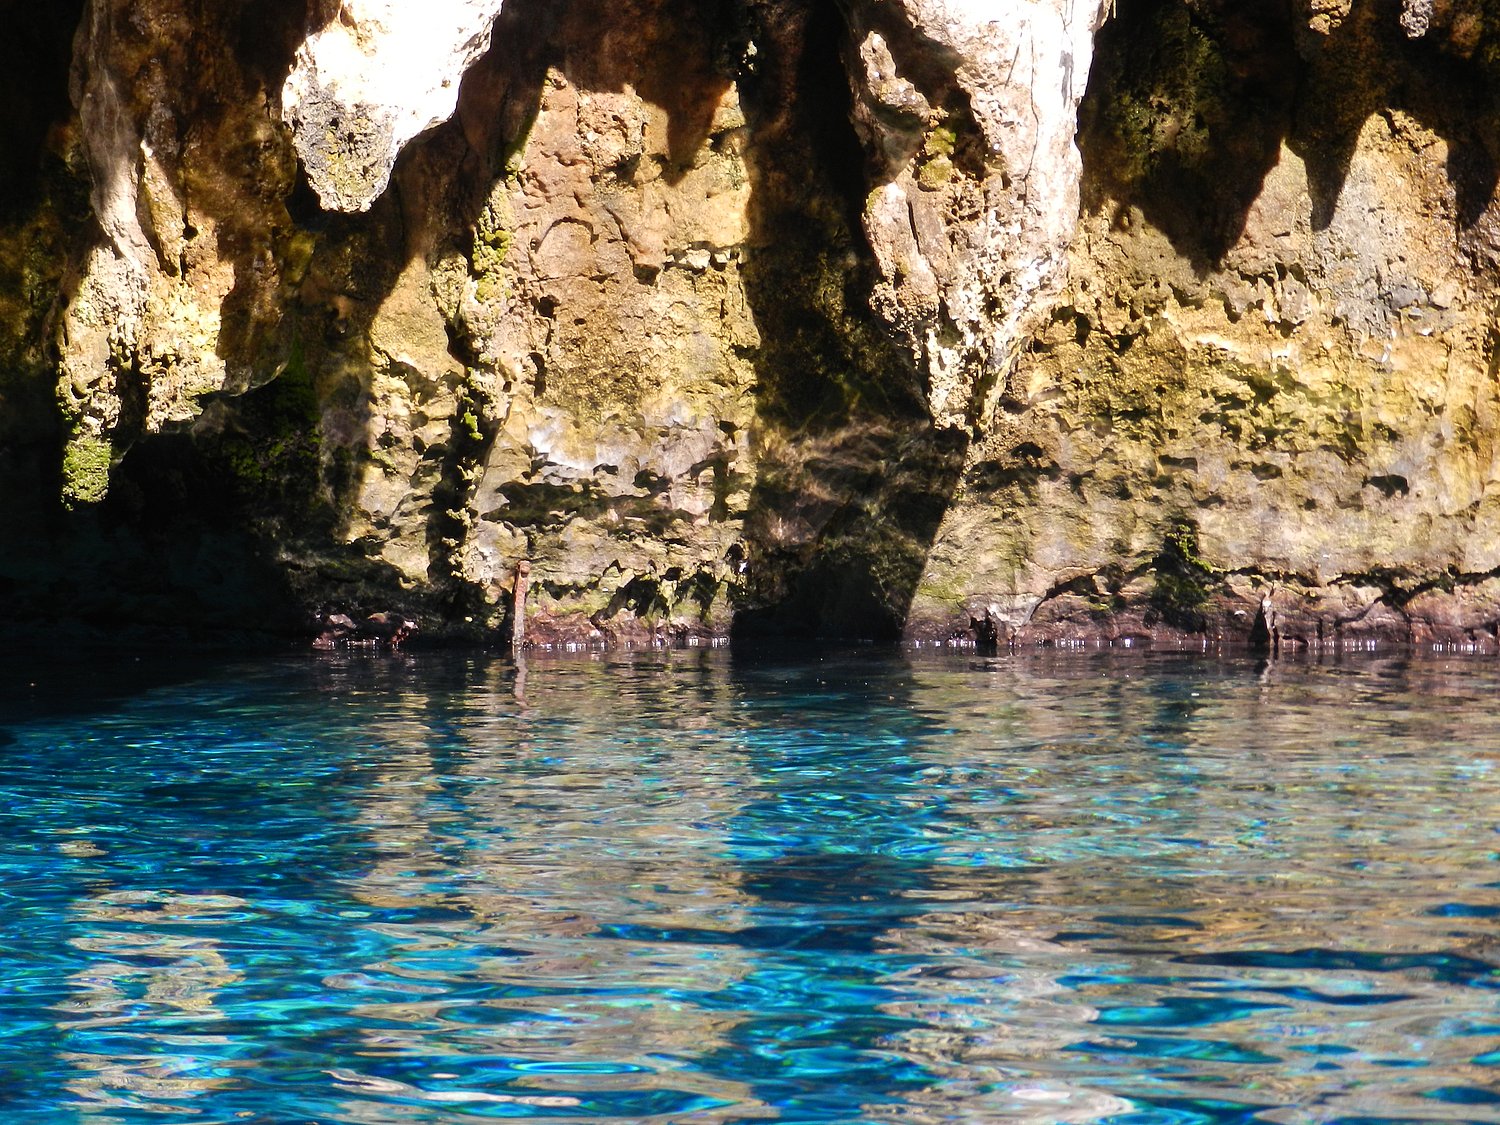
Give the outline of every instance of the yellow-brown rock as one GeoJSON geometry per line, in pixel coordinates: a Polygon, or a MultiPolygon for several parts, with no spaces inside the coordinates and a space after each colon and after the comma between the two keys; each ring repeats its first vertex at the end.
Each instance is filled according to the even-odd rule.
{"type": "Polygon", "coordinates": [[[320,613],[403,612],[427,638],[504,636],[518,563],[530,563],[528,637],[537,643],[708,640],[737,632],[1035,643],[1497,646],[1500,464],[1495,315],[1500,254],[1500,119],[1491,103],[1500,32],[1482,4],[1192,0],[863,0],[838,6],[789,0],[444,1],[418,30],[390,3],[77,0],[30,22],[11,51],[13,162],[0,180],[1,514],[15,544],[0,573],[22,614],[299,632],[320,613]]]}

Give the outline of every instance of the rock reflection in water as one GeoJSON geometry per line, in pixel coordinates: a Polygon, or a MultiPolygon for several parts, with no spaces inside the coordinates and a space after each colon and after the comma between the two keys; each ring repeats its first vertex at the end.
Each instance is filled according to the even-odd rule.
{"type": "MultiPolygon", "coordinates": [[[[371,777],[356,823],[366,834],[376,861],[345,885],[355,900],[412,921],[378,923],[384,956],[332,985],[384,995],[349,1009],[362,1025],[362,1057],[448,1058],[510,1056],[527,1060],[526,1084],[541,1092],[661,1091],[703,1099],[695,1120],[715,1120],[714,1103],[733,1107],[738,1120],[757,1107],[748,1085],[696,1071],[692,1059],[723,1046],[737,1016],[693,1004],[692,995],[724,989],[747,973],[751,955],[729,944],[598,937],[604,931],[696,929],[727,936],[745,924],[748,907],[723,832],[753,780],[736,770],[726,737],[727,701],[717,710],[698,693],[679,713],[669,700],[650,701],[648,727],[604,709],[551,710],[544,685],[536,707],[500,679],[457,697],[434,700],[412,691],[377,733],[390,748],[371,777]]],[[[622,670],[582,662],[570,670],[585,700],[593,702],[617,692],[622,670]]],[[[648,686],[664,683],[656,669],[633,673],[648,686]]],[[[379,1090],[379,1080],[366,1078],[357,1089],[379,1090]]],[[[557,1105],[522,1096],[521,1105],[557,1105]]]]}
{"type": "MultiPolygon", "coordinates": [[[[1059,706],[1066,681],[1038,684],[1038,667],[997,660],[983,678],[1001,708],[984,707],[937,675],[924,695],[968,735],[954,761],[929,767],[925,776],[955,786],[947,809],[961,836],[985,850],[956,856],[997,866],[955,867],[932,881],[934,894],[975,908],[920,916],[888,937],[889,948],[923,958],[907,979],[920,998],[893,1007],[923,1024],[901,1040],[948,1081],[910,1099],[933,1106],[932,1120],[1082,1120],[1123,1112],[1169,1079],[1187,1099],[1262,1110],[1266,1121],[1434,1118],[1432,1067],[1483,1104],[1494,1070],[1470,1063],[1500,1047],[1500,1021],[1476,1019],[1474,985],[1496,989],[1500,947],[1483,929],[1443,930],[1432,923],[1456,887],[1438,872],[1493,864],[1496,807],[1475,802],[1474,781],[1494,792],[1500,748],[1487,739],[1452,756],[1454,704],[1477,701],[1478,692],[1429,666],[1272,669],[1272,692],[1195,691],[1181,681],[1140,674],[1111,681],[1107,705],[1085,711],[1059,706]],[[983,730],[1011,749],[976,767],[972,739],[983,730]],[[1399,696],[1371,689],[1371,677],[1394,679],[1399,696]],[[1355,681],[1353,708],[1341,704],[1346,678],[1355,681]],[[1425,692],[1451,706],[1412,706],[1425,692]]],[[[1487,883],[1466,894],[1500,904],[1500,884],[1487,883]]],[[[895,1116],[925,1119],[912,1105],[895,1116]]]]}
{"type": "Polygon", "coordinates": [[[1488,664],[1242,664],[1150,659],[904,659],[866,652],[787,662],[694,652],[530,663],[523,691],[509,662],[472,657],[347,655],[249,666],[75,713],[8,715],[4,925],[9,1033],[0,1034],[0,1073],[11,1078],[6,1121],[444,1122],[470,1117],[647,1122],[1107,1122],[1111,1125],[1392,1121],[1500,1122],[1492,1092],[1500,1053],[1499,869],[1500,717],[1486,705],[1500,677],[1488,664]]]}
{"type": "Polygon", "coordinates": [[[71,921],[78,931],[69,943],[84,956],[84,966],[68,975],[69,995],[58,1007],[57,1027],[67,1040],[91,1030],[89,1050],[61,1050],[59,1060],[72,1069],[63,1086],[79,1100],[72,1107],[92,1115],[115,1110],[157,1111],[172,1105],[187,1109],[214,1092],[234,1084],[217,1070],[223,1065],[222,1050],[229,1040],[214,1028],[225,1017],[215,1004],[222,990],[244,979],[225,958],[213,934],[247,903],[233,896],[117,891],[102,887],[74,904],[71,921]],[[151,1025],[155,1030],[145,1045],[129,1035],[134,1025],[151,1025]],[[110,1029],[126,1033],[120,1040],[109,1035],[110,1029]]]}

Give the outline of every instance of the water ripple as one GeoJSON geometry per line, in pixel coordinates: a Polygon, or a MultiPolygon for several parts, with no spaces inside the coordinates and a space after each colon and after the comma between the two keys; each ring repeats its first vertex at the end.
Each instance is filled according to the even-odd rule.
{"type": "Polygon", "coordinates": [[[1161,658],[922,659],[860,651],[792,661],[680,652],[511,665],[479,656],[339,656],[133,673],[127,692],[69,671],[0,709],[0,1099],[7,1123],[300,1122],[437,1123],[475,1118],[642,1122],[1102,1122],[1108,1125],[1363,1125],[1419,1121],[1500,1124],[1500,866],[1500,714],[1490,707],[1500,670],[1481,662],[1248,665],[1161,658]]]}

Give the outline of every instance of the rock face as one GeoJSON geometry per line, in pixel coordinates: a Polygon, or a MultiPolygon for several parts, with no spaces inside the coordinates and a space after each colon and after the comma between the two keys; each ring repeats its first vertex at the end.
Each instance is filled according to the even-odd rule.
{"type": "Polygon", "coordinates": [[[78,36],[71,92],[78,111],[76,140],[91,183],[91,209],[102,235],[81,253],[76,280],[65,286],[59,305],[57,397],[69,436],[63,457],[63,501],[90,503],[103,498],[109,466],[137,436],[195,419],[203,395],[221,391],[237,393],[274,376],[283,254],[275,243],[290,232],[283,201],[295,182],[296,168],[267,112],[266,96],[249,64],[225,73],[212,89],[191,78],[202,64],[243,51],[246,29],[228,19],[204,22],[195,3],[140,4],[103,0],[86,6],[78,36]]]}
{"type": "Polygon", "coordinates": [[[1011,633],[1058,636],[1234,631],[1269,607],[1273,639],[1334,645],[1394,637],[1493,648],[1495,623],[1486,609],[1497,558],[1494,365],[1495,117],[1475,107],[1490,78],[1494,48],[1476,13],[1453,8],[1416,43],[1415,5],[1291,5],[1250,12],[1231,4],[1125,4],[1095,42],[1100,61],[1079,130],[1086,171],[1083,222],[1071,249],[1070,285],[1009,375],[1002,409],[974,449],[923,580],[935,603],[963,589],[972,615],[1011,633]]]}
{"type": "Polygon", "coordinates": [[[1012,4],[908,0],[900,5],[870,4],[859,10],[857,62],[849,68],[855,92],[854,123],[879,168],[865,208],[864,227],[882,276],[873,297],[876,309],[903,335],[927,378],[931,415],[937,425],[973,428],[993,412],[994,374],[1009,367],[1065,275],[1066,255],[1078,221],[1081,161],[1073,139],[1092,57],[1093,37],[1105,17],[1106,0],[1080,4],[1025,0],[1012,4]],[[929,76],[939,59],[952,67],[935,80],[929,76]],[[926,95],[905,74],[925,78],[926,95]]]}
{"type": "Polygon", "coordinates": [[[21,615],[310,633],[319,615],[397,613],[421,621],[421,637],[503,638],[517,564],[531,564],[528,637],[541,643],[677,640],[760,633],[1066,642],[1353,644],[1389,639],[1493,648],[1500,621],[1494,335],[1500,124],[1489,98],[1500,28],[1476,3],[1177,0],[713,0],[449,0],[417,7],[388,0],[92,0],[35,17],[13,50],[15,155],[2,180],[0,513],[20,547],[0,562],[0,578],[21,615]]]}
{"type": "Polygon", "coordinates": [[[400,151],[416,136],[448,119],[455,110],[462,74],[489,48],[491,30],[503,0],[429,0],[418,6],[396,0],[344,0],[325,26],[311,33],[299,47],[281,93],[280,111],[292,129],[298,158],[323,206],[338,211],[365,211],[386,188],[400,151]]]}

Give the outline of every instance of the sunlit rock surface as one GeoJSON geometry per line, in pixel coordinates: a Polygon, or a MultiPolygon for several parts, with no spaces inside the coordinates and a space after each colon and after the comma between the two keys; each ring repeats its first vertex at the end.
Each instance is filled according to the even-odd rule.
{"type": "Polygon", "coordinates": [[[918,603],[965,602],[958,614],[932,616],[932,635],[967,617],[1010,637],[1078,638],[1239,635],[1269,600],[1275,641],[1346,647],[1393,639],[1493,650],[1496,619],[1481,607],[1500,561],[1493,340],[1497,214],[1490,113],[1465,108],[1490,79],[1493,39],[1474,14],[1451,13],[1413,48],[1411,22],[1380,6],[1314,5],[1278,18],[1226,4],[1124,4],[1095,41],[1099,62],[1079,129],[1085,168],[1084,208],[1066,289],[1008,377],[1002,407],[976,445],[930,557],[918,603]]]}
{"type": "Polygon", "coordinates": [[[0,516],[14,532],[0,575],[22,615],[299,633],[319,613],[401,612],[422,621],[422,637],[504,638],[517,564],[531,563],[528,635],[540,643],[708,641],[731,632],[1025,643],[1439,644],[1493,649],[1500,627],[1494,324],[1500,119],[1490,98],[1500,38],[1479,5],[1199,0],[865,0],[837,7],[784,0],[377,3],[77,0],[31,20],[6,48],[13,138],[1,183],[0,516]]]}
{"type": "Polygon", "coordinates": [[[883,166],[865,208],[865,228],[882,273],[875,305],[907,339],[926,371],[933,419],[940,425],[972,426],[991,410],[995,374],[1008,366],[1066,273],[1066,252],[1077,225],[1082,166],[1073,140],[1093,52],[1093,37],[1111,4],[1107,0],[1079,3],[1027,0],[1001,5],[973,0],[904,0],[856,6],[857,64],[849,67],[855,92],[854,123],[883,166]],[[925,92],[906,75],[924,80],[925,92]]]}
{"type": "Polygon", "coordinates": [[[89,0],[75,42],[70,92],[78,113],[71,134],[55,131],[64,158],[85,174],[94,222],[54,298],[58,379],[56,393],[67,438],[61,492],[67,503],[98,501],[107,490],[107,472],[138,435],[192,421],[207,393],[241,390],[275,376],[283,261],[276,242],[289,234],[284,203],[297,171],[268,109],[253,57],[227,67],[224,62],[245,54],[247,28],[226,12],[204,18],[200,5],[171,0],[147,5],[110,0],[89,0]]]}
{"type": "Polygon", "coordinates": [[[457,105],[459,84],[467,68],[489,48],[491,29],[504,0],[424,0],[419,5],[402,0],[342,0],[327,25],[312,32],[298,49],[281,94],[281,111],[293,131],[298,156],[323,205],[331,210],[364,211],[386,187],[398,155],[411,138],[449,118],[457,105]]]}

